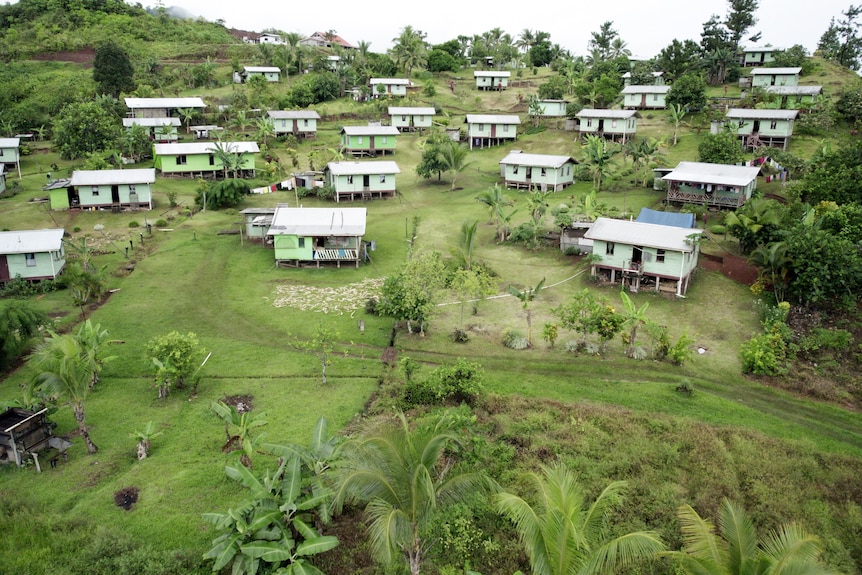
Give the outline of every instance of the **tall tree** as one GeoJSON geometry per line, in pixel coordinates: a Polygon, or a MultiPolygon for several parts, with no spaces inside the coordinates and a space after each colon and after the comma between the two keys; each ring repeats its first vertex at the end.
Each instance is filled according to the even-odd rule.
{"type": "Polygon", "coordinates": [[[433,424],[411,429],[403,413],[398,413],[398,424],[382,430],[362,435],[345,445],[343,449],[345,460],[339,468],[341,473],[335,495],[336,509],[339,513],[345,502],[364,503],[373,554],[381,562],[387,565],[405,562],[412,575],[419,575],[422,564],[434,541],[429,538],[428,528],[434,518],[448,505],[463,501],[491,485],[485,477],[477,473],[453,473],[451,460],[444,460],[446,451],[461,444],[461,439],[453,430],[452,420],[444,415],[433,424]]]}
{"type": "Polygon", "coordinates": [[[639,309],[626,292],[621,290],[620,294],[623,304],[623,313],[624,317],[623,328],[630,331],[624,336],[627,341],[626,354],[629,357],[635,357],[637,334],[640,327],[649,323],[646,312],[649,306],[649,302],[645,302],[639,309]]]}
{"type": "Polygon", "coordinates": [[[679,560],[679,566],[686,575],[747,575],[758,574],[781,575],[794,575],[802,573],[810,575],[827,575],[833,573],[821,560],[822,547],[819,539],[794,523],[785,524],[770,533],[763,540],[758,538],[752,519],[743,509],[725,499],[719,510],[717,528],[708,521],[703,519],[688,504],[679,508],[678,514],[683,536],[683,550],[665,553],[669,556],[679,560]]]}
{"type": "Polygon", "coordinates": [[[612,510],[621,504],[626,484],[621,481],[610,483],[592,503],[588,504],[584,490],[578,483],[574,474],[563,463],[541,467],[541,474],[529,473],[526,477],[531,486],[534,504],[512,493],[500,493],[494,497],[497,510],[512,521],[529,558],[532,575],[609,575],[622,572],[640,560],[648,559],[665,549],[657,533],[645,531],[627,533],[613,538],[608,537],[605,524],[612,510]]]}
{"type": "Polygon", "coordinates": [[[403,28],[398,37],[392,39],[393,46],[389,51],[398,66],[402,69],[409,78],[413,69],[424,66],[427,60],[427,46],[425,40],[427,34],[408,25],[403,28]]]}
{"type": "Polygon", "coordinates": [[[57,150],[64,159],[76,159],[84,157],[91,153],[104,151],[116,148],[120,134],[117,118],[95,102],[74,102],[64,106],[54,121],[53,128],[53,141],[57,150]]]}
{"type": "Polygon", "coordinates": [[[44,313],[35,309],[27,302],[11,299],[0,302],[0,371],[6,371],[19,357],[30,349],[42,326],[48,325],[49,321],[44,313]]]}
{"type": "Polygon", "coordinates": [[[97,83],[100,94],[108,94],[116,98],[123,92],[130,92],[136,89],[134,78],[134,68],[126,51],[112,41],[107,41],[99,46],[96,51],[93,63],[93,80],[97,83]]]}
{"type": "Polygon", "coordinates": [[[612,163],[612,158],[619,153],[621,149],[617,144],[609,143],[603,137],[587,134],[585,142],[581,150],[581,163],[582,169],[591,177],[595,191],[601,191],[602,184],[606,179],[614,174],[616,165],[612,163]]]}
{"type": "Polygon", "coordinates": [[[728,0],[729,8],[725,24],[730,33],[730,41],[735,52],[739,47],[740,42],[742,38],[746,33],[757,21],[755,14],[759,6],[759,0],[728,0]]]}
{"type": "Polygon", "coordinates": [[[466,160],[469,154],[468,148],[464,145],[449,139],[447,142],[440,147],[439,154],[439,160],[445,172],[452,172],[451,190],[455,191],[456,179],[458,175],[472,164],[466,160]]]}
{"type": "Polygon", "coordinates": [[[670,44],[661,50],[656,60],[656,68],[664,72],[664,76],[667,81],[672,84],[681,76],[696,69],[700,54],[700,48],[694,41],[687,39],[681,42],[675,38],[670,44]]]}
{"type": "Polygon", "coordinates": [[[858,34],[860,24],[857,20],[862,14],[862,6],[850,5],[846,11],[841,11],[844,18],[837,21],[833,17],[828,28],[821,37],[818,44],[818,49],[825,58],[832,60],[852,70],[860,70],[860,56],[862,56],[862,39],[858,34]]]}
{"type": "Polygon", "coordinates": [[[612,58],[614,41],[619,39],[618,33],[613,27],[613,21],[606,21],[600,26],[599,31],[591,32],[591,37],[588,43],[588,50],[593,54],[594,60],[602,61],[612,58]]]}
{"type": "Polygon", "coordinates": [[[539,291],[543,288],[545,281],[544,277],[539,283],[532,287],[528,286],[521,290],[509,285],[509,293],[521,301],[525,313],[528,329],[527,343],[532,346],[531,336],[532,318],[530,304],[538,297],[539,291]]]}

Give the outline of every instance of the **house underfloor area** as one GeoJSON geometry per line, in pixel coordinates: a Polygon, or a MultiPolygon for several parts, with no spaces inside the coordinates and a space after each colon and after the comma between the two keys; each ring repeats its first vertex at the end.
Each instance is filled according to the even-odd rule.
{"type": "Polygon", "coordinates": [[[313,253],[312,260],[299,260],[295,259],[287,260],[276,260],[276,266],[281,267],[312,268],[320,268],[322,263],[325,268],[325,266],[335,264],[336,268],[340,268],[342,263],[354,264],[357,269],[360,263],[360,259],[363,254],[358,249],[336,248],[316,248],[313,253]]]}
{"type": "Polygon", "coordinates": [[[609,267],[593,266],[591,274],[597,280],[600,285],[619,285],[633,293],[637,293],[641,291],[651,291],[671,295],[684,296],[690,283],[691,274],[681,279],[646,273],[638,269],[625,269],[609,267]]]}
{"type": "Polygon", "coordinates": [[[396,190],[357,190],[359,191],[336,192],[335,195],[335,199],[338,204],[341,201],[366,201],[376,199],[385,199],[395,197],[396,193],[396,190]]]}

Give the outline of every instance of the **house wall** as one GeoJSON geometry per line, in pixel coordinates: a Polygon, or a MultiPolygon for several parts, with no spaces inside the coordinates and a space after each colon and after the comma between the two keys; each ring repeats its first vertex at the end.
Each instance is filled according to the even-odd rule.
{"type": "Polygon", "coordinates": [[[9,164],[14,164],[19,161],[19,148],[11,147],[9,148],[0,148],[0,163],[9,164]]]}
{"type": "Polygon", "coordinates": [[[544,111],[541,115],[547,117],[562,117],[566,116],[566,110],[567,104],[564,102],[539,102],[544,111]]]}
{"type": "Polygon", "coordinates": [[[635,94],[625,94],[623,106],[627,108],[643,108],[664,109],[666,106],[666,94],[656,93],[637,93],[635,94]]]}
{"type": "Polygon", "coordinates": [[[468,136],[471,138],[508,138],[515,139],[517,136],[517,126],[513,124],[500,124],[478,123],[468,124],[468,136]]]}
{"type": "MultiPolygon", "coordinates": [[[[334,177],[328,171],[328,181],[329,185],[333,185],[337,193],[360,192],[367,190],[363,185],[364,179],[364,175],[341,175],[334,177]]],[[[368,176],[369,184],[367,191],[392,191],[396,190],[396,174],[372,174],[368,176]]]]}
{"type": "Polygon", "coordinates": [[[396,114],[391,116],[390,115],[391,125],[398,128],[407,128],[411,127],[422,128],[430,128],[432,125],[432,120],[433,116],[427,115],[396,114]]]}
{"type": "Polygon", "coordinates": [[[497,89],[501,86],[504,90],[508,87],[509,77],[487,77],[484,76],[480,77],[476,77],[476,87],[484,89],[497,89]]]}
{"type": "MultiPolygon", "coordinates": [[[[395,96],[406,96],[407,92],[407,86],[403,84],[383,84],[386,89],[384,93],[395,96]]],[[[381,84],[376,84],[371,86],[372,96],[379,96],[380,92],[378,90],[378,86],[381,84]]]]}
{"type": "Polygon", "coordinates": [[[313,251],[314,239],[310,237],[300,237],[296,235],[276,235],[272,238],[274,239],[275,260],[294,260],[311,261],[313,258],[313,251]]]}
{"type": "Polygon", "coordinates": [[[507,182],[527,183],[527,174],[530,173],[529,183],[540,187],[544,184],[550,187],[570,185],[573,181],[573,163],[567,163],[559,168],[544,168],[544,176],[542,167],[508,164],[504,165],[504,177],[507,182]]]}
{"type": "Polygon", "coordinates": [[[276,134],[295,133],[315,133],[317,129],[316,122],[318,121],[314,118],[304,118],[302,119],[272,119],[270,120],[273,125],[276,134]]]}
{"type": "Polygon", "coordinates": [[[165,108],[143,108],[139,109],[132,109],[133,117],[140,118],[161,118],[170,117],[169,109],[165,108]]]}
{"type": "MultiPolygon", "coordinates": [[[[215,156],[211,154],[198,154],[194,155],[186,155],[186,164],[177,164],[178,155],[157,156],[154,163],[154,167],[164,173],[207,172],[214,172],[222,170],[223,166],[221,161],[215,156]]],[[[242,153],[241,170],[255,170],[255,161],[254,154],[248,153],[242,153]]]]}
{"type": "MultiPolygon", "coordinates": [[[[108,206],[113,205],[111,185],[102,185],[98,186],[76,186],[81,207],[108,206]],[[94,192],[97,188],[98,193],[94,192]]],[[[138,196],[137,203],[144,203],[149,204],[152,197],[152,192],[150,184],[146,183],[129,185],[129,184],[118,185],[119,201],[120,204],[131,204],[130,195],[133,186],[138,196]]]]}
{"type": "Polygon", "coordinates": [[[34,265],[28,266],[27,261],[26,254],[7,254],[6,257],[10,278],[14,278],[19,275],[25,279],[36,279],[55,278],[63,268],[65,264],[65,252],[61,243],[61,247],[59,251],[46,252],[35,253],[34,265]]]}
{"type": "Polygon", "coordinates": [[[743,66],[757,66],[770,63],[774,61],[774,53],[771,51],[760,51],[756,52],[746,52],[744,55],[743,66]]]}
{"type": "Polygon", "coordinates": [[[163,127],[152,127],[148,128],[150,138],[157,142],[176,142],[178,139],[178,131],[176,126],[165,126],[163,127]]]}
{"type": "MultiPolygon", "coordinates": [[[[641,265],[644,274],[655,275],[663,278],[678,279],[687,275],[696,267],[698,250],[695,245],[695,250],[691,252],[684,252],[665,250],[663,262],[657,261],[659,251],[655,248],[642,247],[643,254],[652,254],[651,258],[643,257],[641,265]]],[[[623,269],[631,261],[634,249],[633,245],[594,240],[593,254],[601,259],[597,266],[623,269]],[[609,255],[608,244],[613,244],[613,253],[609,255]]]]}
{"type": "Polygon", "coordinates": [[[778,74],[774,75],[764,74],[752,75],[752,84],[754,87],[763,86],[794,86],[798,85],[798,75],[794,74],[778,74]]]}
{"type": "Polygon", "coordinates": [[[633,117],[628,119],[617,119],[581,118],[579,124],[581,133],[598,133],[599,120],[603,120],[603,133],[608,134],[623,134],[632,135],[636,133],[637,119],[633,117]]]}
{"type": "Polygon", "coordinates": [[[744,187],[726,186],[721,186],[705,183],[673,182],[673,187],[681,193],[690,194],[703,197],[706,202],[708,191],[715,202],[719,198],[724,198],[728,201],[719,203],[731,205],[740,205],[751,198],[752,193],[756,186],[756,179],[748,185],[744,187]],[[740,203],[740,196],[743,198],[740,203]]]}
{"type": "Polygon", "coordinates": [[[5,174],[0,174],[0,194],[4,193],[6,189],[6,183],[5,174]]]}
{"type": "Polygon", "coordinates": [[[273,72],[264,72],[266,73],[258,72],[251,72],[247,74],[246,82],[250,78],[254,76],[262,76],[269,82],[279,82],[279,73],[273,72]]]}
{"type": "Polygon", "coordinates": [[[49,191],[50,204],[52,210],[60,210],[69,209],[70,207],[68,192],[68,188],[57,188],[49,191]]]}
{"type": "Polygon", "coordinates": [[[391,151],[396,149],[396,136],[351,136],[347,134],[342,134],[342,146],[347,150],[382,150],[391,151]]]}
{"type": "Polygon", "coordinates": [[[741,136],[754,133],[755,122],[759,122],[757,133],[764,136],[769,136],[788,137],[792,135],[793,129],[793,120],[778,120],[750,119],[742,120],[732,119],[732,121],[743,122],[742,126],[738,127],[737,134],[741,136]]]}

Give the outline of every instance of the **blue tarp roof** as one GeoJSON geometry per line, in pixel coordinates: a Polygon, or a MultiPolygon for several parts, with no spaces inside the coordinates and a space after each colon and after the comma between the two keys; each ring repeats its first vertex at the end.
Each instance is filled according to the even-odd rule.
{"type": "Polygon", "coordinates": [[[657,211],[647,208],[642,208],[637,218],[637,222],[670,226],[684,228],[695,228],[695,218],[693,213],[678,213],[657,211]]]}

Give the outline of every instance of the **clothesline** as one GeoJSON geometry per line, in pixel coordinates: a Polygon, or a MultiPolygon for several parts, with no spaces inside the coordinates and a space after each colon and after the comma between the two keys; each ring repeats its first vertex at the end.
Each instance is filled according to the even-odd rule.
{"type": "Polygon", "coordinates": [[[262,187],[253,188],[249,192],[253,194],[258,194],[273,193],[278,190],[292,190],[294,186],[293,181],[289,179],[278,183],[262,187]]]}

